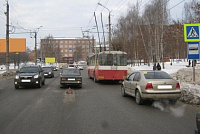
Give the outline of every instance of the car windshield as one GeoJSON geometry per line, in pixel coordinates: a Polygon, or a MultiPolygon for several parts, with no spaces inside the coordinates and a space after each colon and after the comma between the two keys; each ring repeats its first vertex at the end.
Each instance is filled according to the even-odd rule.
{"type": "Polygon", "coordinates": [[[51,67],[43,67],[44,72],[45,71],[47,71],[51,70],[51,67]]]}
{"type": "Polygon", "coordinates": [[[24,67],[20,69],[20,73],[34,73],[38,72],[38,68],[36,67],[24,67]]]}
{"type": "Polygon", "coordinates": [[[80,73],[79,69],[66,69],[62,70],[62,75],[80,75],[80,73]]]}
{"type": "Polygon", "coordinates": [[[143,72],[146,79],[172,79],[172,77],[170,75],[165,72],[159,71],[161,72],[149,72],[145,71],[143,72]]]}

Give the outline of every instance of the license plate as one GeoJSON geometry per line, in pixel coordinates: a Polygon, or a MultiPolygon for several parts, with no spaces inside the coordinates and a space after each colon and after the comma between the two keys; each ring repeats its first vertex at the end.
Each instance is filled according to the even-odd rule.
{"type": "Polygon", "coordinates": [[[45,76],[49,74],[44,74],[45,76]]]}
{"type": "Polygon", "coordinates": [[[172,85],[158,85],[157,88],[160,89],[172,89],[172,85]]]}
{"type": "Polygon", "coordinates": [[[31,82],[31,80],[21,80],[21,82],[31,82]]]}
{"type": "Polygon", "coordinates": [[[69,81],[75,81],[75,78],[68,78],[69,81]]]}

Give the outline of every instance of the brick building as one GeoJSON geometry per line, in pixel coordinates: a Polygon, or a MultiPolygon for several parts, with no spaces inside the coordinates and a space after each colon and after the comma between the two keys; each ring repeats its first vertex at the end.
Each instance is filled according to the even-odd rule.
{"type": "Polygon", "coordinates": [[[94,47],[95,41],[94,39],[82,38],[44,38],[46,39],[41,39],[41,54],[40,54],[42,58],[49,57],[55,57],[57,62],[64,63],[71,63],[79,61],[86,61],[87,57],[89,54],[94,52],[94,47]]]}

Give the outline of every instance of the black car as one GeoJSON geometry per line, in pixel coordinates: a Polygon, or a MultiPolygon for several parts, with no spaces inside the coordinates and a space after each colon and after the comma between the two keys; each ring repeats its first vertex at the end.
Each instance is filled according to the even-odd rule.
{"type": "Polygon", "coordinates": [[[53,67],[42,67],[42,68],[44,72],[44,76],[49,78],[53,78],[54,76],[53,67]]]}
{"type": "Polygon", "coordinates": [[[60,74],[60,86],[61,88],[65,86],[67,86],[74,85],[79,87],[82,88],[82,78],[80,70],[76,68],[66,68],[62,70],[60,74]]]}
{"type": "Polygon", "coordinates": [[[14,80],[15,89],[19,89],[20,86],[37,86],[38,88],[42,88],[40,87],[45,84],[44,72],[43,71],[41,67],[42,66],[33,65],[29,65],[31,66],[24,66],[18,71],[17,72],[17,73],[14,80]]]}
{"type": "Polygon", "coordinates": [[[59,69],[55,66],[51,66],[53,70],[53,71],[57,71],[59,69]]]}

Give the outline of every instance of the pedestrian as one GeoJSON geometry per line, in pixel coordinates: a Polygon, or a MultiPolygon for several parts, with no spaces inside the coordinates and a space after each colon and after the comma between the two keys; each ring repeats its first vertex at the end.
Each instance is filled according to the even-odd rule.
{"type": "Polygon", "coordinates": [[[189,62],[189,68],[191,64],[191,63],[190,59],[189,62]]]}
{"type": "Polygon", "coordinates": [[[159,63],[157,65],[157,70],[161,70],[161,67],[159,63]]]}
{"type": "Polygon", "coordinates": [[[156,62],[153,66],[153,70],[156,70],[157,66],[156,68],[156,62]]]}

